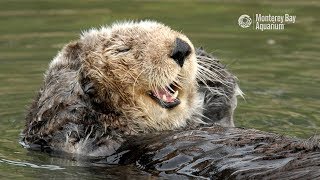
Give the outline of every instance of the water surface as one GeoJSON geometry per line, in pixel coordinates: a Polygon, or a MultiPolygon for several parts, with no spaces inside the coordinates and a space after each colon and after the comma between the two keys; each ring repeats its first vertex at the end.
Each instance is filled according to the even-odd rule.
{"type": "Polygon", "coordinates": [[[54,1],[19,0],[1,0],[0,5],[0,179],[17,178],[31,179],[38,178],[78,178],[91,179],[109,177],[147,178],[151,176],[130,166],[120,167],[91,167],[71,161],[52,157],[41,153],[29,152],[18,144],[19,134],[24,125],[24,115],[26,107],[30,102],[41,84],[44,72],[48,64],[62,46],[70,41],[79,37],[79,32],[89,28],[111,23],[117,20],[140,19],[155,19],[187,34],[196,46],[203,46],[208,51],[216,55],[240,79],[240,85],[245,94],[246,100],[239,100],[239,105],[235,115],[236,125],[241,127],[254,128],[302,138],[306,138],[319,133],[320,127],[320,75],[319,71],[320,65],[320,27],[319,14],[320,2],[311,0],[303,1],[294,0],[270,1],[248,1],[228,0],[223,2],[217,1],[164,1],[160,2],[140,1],[118,1],[106,2],[101,0],[79,1],[58,0],[54,1]],[[297,23],[288,25],[284,31],[258,31],[251,28],[243,29],[238,26],[237,19],[242,14],[252,15],[256,13],[279,15],[287,13],[297,16],[297,23]]]}

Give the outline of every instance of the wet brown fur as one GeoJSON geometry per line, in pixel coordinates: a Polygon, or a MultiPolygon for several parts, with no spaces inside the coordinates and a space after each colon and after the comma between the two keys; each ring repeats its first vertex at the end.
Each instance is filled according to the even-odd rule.
{"type": "Polygon", "coordinates": [[[318,139],[303,140],[284,136],[252,129],[230,128],[218,126],[202,128],[149,135],[137,137],[131,137],[139,140],[134,142],[130,139],[121,146],[115,155],[100,161],[97,163],[109,163],[116,162],[124,164],[133,163],[142,169],[151,173],[169,179],[176,178],[217,179],[320,179],[320,147],[318,139]],[[144,141],[139,141],[141,137],[144,141]],[[116,155],[121,153],[121,157],[116,155]]]}

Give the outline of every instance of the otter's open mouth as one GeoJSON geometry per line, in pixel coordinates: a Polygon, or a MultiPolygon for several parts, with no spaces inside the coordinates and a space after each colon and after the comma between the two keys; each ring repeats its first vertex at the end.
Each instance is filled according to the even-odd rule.
{"type": "Polygon", "coordinates": [[[178,91],[176,87],[172,84],[171,84],[163,89],[159,89],[155,91],[149,91],[148,93],[152,99],[154,99],[161,107],[165,108],[170,109],[175,107],[181,103],[180,99],[178,97],[178,91]]]}

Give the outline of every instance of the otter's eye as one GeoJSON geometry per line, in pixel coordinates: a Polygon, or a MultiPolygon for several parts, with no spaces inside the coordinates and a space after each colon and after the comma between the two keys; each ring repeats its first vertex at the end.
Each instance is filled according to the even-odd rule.
{"type": "Polygon", "coordinates": [[[132,48],[128,47],[121,47],[117,49],[118,54],[119,53],[127,52],[132,48]]]}

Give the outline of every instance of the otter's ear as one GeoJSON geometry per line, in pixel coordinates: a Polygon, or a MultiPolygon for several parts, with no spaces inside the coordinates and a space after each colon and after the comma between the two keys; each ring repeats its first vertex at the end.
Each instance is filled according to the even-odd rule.
{"type": "Polygon", "coordinates": [[[80,63],[79,60],[80,62],[80,57],[83,53],[81,52],[83,52],[82,43],[81,43],[77,41],[72,41],[74,42],[71,42],[65,46],[64,51],[65,49],[65,54],[64,54],[69,61],[75,62],[76,64],[76,62],[80,63]]]}
{"type": "Polygon", "coordinates": [[[68,68],[72,70],[77,70],[80,68],[81,64],[81,57],[80,57],[83,53],[82,47],[81,43],[77,42],[70,42],[70,43],[63,47],[63,48],[59,53],[56,58],[53,59],[50,64],[50,69],[57,68],[55,69],[68,68]]]}

